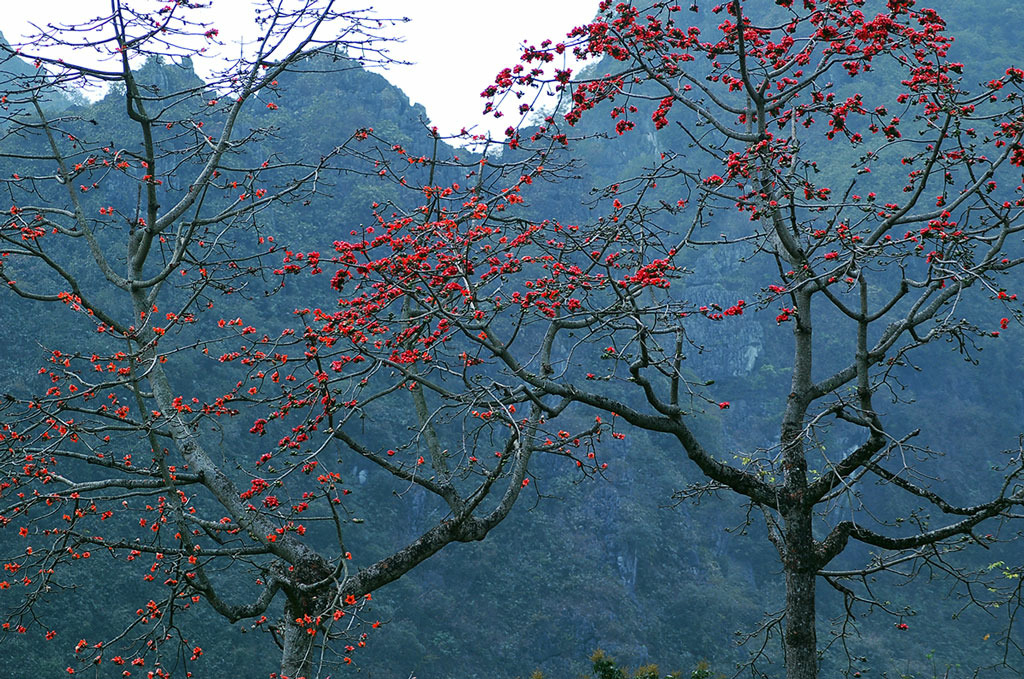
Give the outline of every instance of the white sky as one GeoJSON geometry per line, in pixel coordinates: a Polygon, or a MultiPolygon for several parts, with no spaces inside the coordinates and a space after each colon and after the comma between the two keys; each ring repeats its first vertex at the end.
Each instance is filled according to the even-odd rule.
{"type": "MultiPolygon", "coordinates": [[[[480,114],[484,103],[479,94],[500,69],[517,63],[520,44],[524,39],[536,45],[546,38],[559,40],[574,26],[589,22],[596,10],[597,0],[380,0],[363,4],[343,0],[340,4],[362,9],[372,5],[380,16],[408,17],[411,21],[396,28],[405,38],[404,43],[392,45],[392,55],[400,59],[416,63],[412,66],[393,66],[384,76],[405,91],[413,102],[423,104],[432,120],[444,132],[457,132],[461,127],[486,126],[496,134],[509,124],[508,120],[483,119],[480,114]]],[[[77,19],[91,18],[109,10],[109,0],[42,0],[35,2],[0,0],[0,29],[12,44],[30,31],[29,21],[44,25],[48,22],[72,23],[77,19]]],[[[212,3],[209,13],[222,41],[229,43],[252,25],[251,0],[202,0],[212,3]]],[[[173,0],[136,0],[135,6],[142,9],[149,5],[157,9],[173,0]]]]}

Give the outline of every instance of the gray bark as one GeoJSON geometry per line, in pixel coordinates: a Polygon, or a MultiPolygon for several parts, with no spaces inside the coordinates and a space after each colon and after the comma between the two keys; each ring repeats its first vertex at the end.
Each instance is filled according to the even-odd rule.
{"type": "Polygon", "coordinates": [[[786,559],[784,564],[786,591],[784,642],[786,679],[818,679],[818,657],[816,633],[816,587],[817,571],[813,537],[811,531],[811,512],[797,508],[785,521],[785,535],[786,559]]]}
{"type": "Polygon", "coordinates": [[[283,635],[281,669],[280,673],[281,679],[313,679],[313,655],[315,640],[315,636],[308,633],[306,626],[295,621],[301,619],[305,614],[296,603],[290,602],[285,606],[285,617],[283,635]]]}

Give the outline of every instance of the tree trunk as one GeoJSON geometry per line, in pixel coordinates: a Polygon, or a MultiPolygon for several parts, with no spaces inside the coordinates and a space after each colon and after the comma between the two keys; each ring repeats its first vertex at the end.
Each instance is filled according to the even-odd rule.
{"type": "Polygon", "coordinates": [[[786,595],[784,645],[786,673],[787,679],[818,679],[818,657],[816,635],[816,609],[815,605],[816,569],[810,511],[802,508],[795,508],[791,516],[785,517],[785,531],[786,553],[785,563],[786,595]]]}
{"type": "Polygon", "coordinates": [[[315,637],[307,631],[307,626],[315,629],[315,625],[304,625],[295,621],[305,616],[290,601],[285,607],[285,614],[281,668],[281,679],[312,679],[313,654],[315,637]]]}

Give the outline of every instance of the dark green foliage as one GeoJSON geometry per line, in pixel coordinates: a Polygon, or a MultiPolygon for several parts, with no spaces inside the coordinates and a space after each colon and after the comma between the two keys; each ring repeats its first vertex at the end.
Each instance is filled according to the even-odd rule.
{"type": "MultiPolygon", "coordinates": [[[[631,671],[627,668],[618,665],[614,659],[599,648],[591,656],[593,679],[683,679],[684,673],[680,671],[664,674],[660,673],[658,665],[650,664],[639,666],[631,671]]],[[[689,675],[690,679],[711,679],[713,675],[707,662],[701,660],[689,675]]]]}

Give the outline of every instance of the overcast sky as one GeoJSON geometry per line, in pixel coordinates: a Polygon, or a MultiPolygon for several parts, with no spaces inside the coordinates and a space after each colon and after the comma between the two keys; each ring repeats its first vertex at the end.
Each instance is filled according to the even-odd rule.
{"type": "MultiPolygon", "coordinates": [[[[493,132],[502,131],[508,122],[481,119],[482,101],[478,95],[501,68],[517,63],[520,43],[525,39],[535,44],[546,38],[560,39],[573,27],[588,22],[596,11],[597,0],[517,0],[513,2],[490,0],[385,0],[364,4],[343,1],[339,4],[357,8],[372,6],[382,15],[390,17],[407,16],[411,21],[396,28],[406,42],[392,46],[394,57],[414,62],[413,66],[394,66],[384,75],[405,91],[413,101],[424,105],[433,122],[447,133],[476,124],[489,124],[493,132]]],[[[36,2],[3,0],[0,12],[0,28],[11,43],[15,43],[30,30],[29,21],[44,25],[48,22],[70,23],[78,19],[94,17],[109,9],[109,0],[43,0],[36,2]]],[[[252,25],[251,0],[203,0],[211,3],[210,12],[222,40],[228,43],[252,25]]],[[[157,9],[171,0],[136,0],[136,7],[157,9]]]]}

